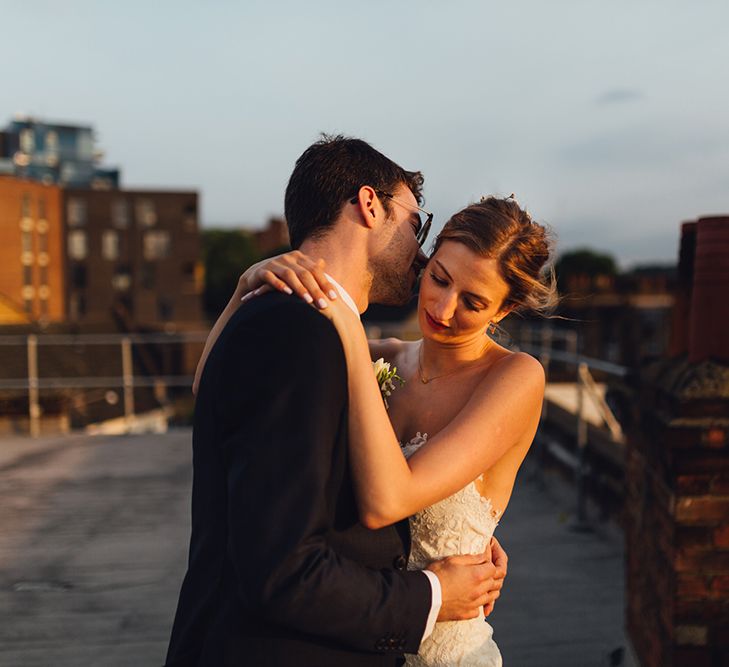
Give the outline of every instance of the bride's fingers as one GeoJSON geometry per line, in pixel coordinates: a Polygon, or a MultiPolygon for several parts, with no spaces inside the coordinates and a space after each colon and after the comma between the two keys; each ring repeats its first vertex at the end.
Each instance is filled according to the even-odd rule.
{"type": "MultiPolygon", "coordinates": [[[[329,301],[327,299],[319,281],[321,277],[319,278],[312,272],[308,270],[301,270],[298,274],[299,279],[313,299],[313,302],[321,309],[327,308],[329,301]]],[[[332,286],[332,293],[335,293],[332,286]]],[[[330,282],[324,281],[328,284],[330,282]]]]}
{"type": "Polygon", "coordinates": [[[246,294],[241,298],[241,302],[245,302],[255,297],[259,296],[268,292],[273,291],[272,287],[268,285],[262,285],[256,289],[246,294]]]}
{"type": "Polygon", "coordinates": [[[269,285],[274,288],[292,294],[286,284],[277,274],[281,272],[285,267],[276,260],[272,260],[250,272],[246,285],[246,291],[254,291],[264,285],[269,285]]]}
{"type": "Polygon", "coordinates": [[[323,309],[328,306],[327,296],[331,300],[336,299],[337,293],[333,285],[327,277],[324,271],[325,264],[324,260],[313,260],[304,254],[293,252],[280,258],[287,268],[282,271],[276,271],[277,275],[296,291],[298,287],[289,281],[292,270],[301,284],[305,287],[306,291],[318,308],[323,309]]]}
{"type": "Polygon", "coordinates": [[[290,267],[283,267],[275,266],[265,272],[264,282],[279,289],[289,294],[295,294],[306,301],[307,303],[311,304],[313,300],[307,289],[300,279],[296,271],[290,267]]]}
{"type": "Polygon", "coordinates": [[[499,542],[495,537],[492,537],[490,545],[492,554],[492,559],[497,568],[503,571],[505,576],[508,569],[508,556],[499,542]]]}
{"type": "Polygon", "coordinates": [[[289,266],[282,269],[276,269],[276,275],[278,279],[284,283],[287,287],[291,289],[293,293],[301,298],[309,304],[313,304],[314,300],[310,292],[308,287],[304,284],[303,280],[307,272],[305,270],[301,271],[295,269],[289,266]]]}
{"type": "Polygon", "coordinates": [[[312,290],[312,295],[316,298],[323,298],[325,294],[331,300],[336,300],[338,293],[333,283],[330,281],[325,272],[325,262],[322,258],[318,260],[307,260],[308,264],[306,266],[311,273],[318,286],[312,290]]]}

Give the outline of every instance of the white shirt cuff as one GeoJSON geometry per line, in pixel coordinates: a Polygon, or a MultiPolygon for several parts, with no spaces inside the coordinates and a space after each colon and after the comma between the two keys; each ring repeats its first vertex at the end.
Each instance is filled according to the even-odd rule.
{"type": "Polygon", "coordinates": [[[426,624],[424,633],[421,642],[425,640],[433,631],[442,605],[442,591],[440,582],[436,574],[428,570],[421,570],[428,578],[432,588],[431,609],[426,624]]]}

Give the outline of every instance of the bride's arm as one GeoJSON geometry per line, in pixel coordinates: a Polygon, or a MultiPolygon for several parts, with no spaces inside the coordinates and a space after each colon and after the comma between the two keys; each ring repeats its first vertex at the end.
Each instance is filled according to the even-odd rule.
{"type": "Polygon", "coordinates": [[[455,493],[491,467],[508,450],[534,434],[538,422],[544,387],[544,371],[537,360],[525,354],[512,354],[496,362],[487,380],[481,383],[454,420],[408,460],[404,458],[387,414],[373,371],[364,330],[359,321],[337,305],[332,315],[343,339],[348,367],[350,412],[349,417],[351,459],[361,518],[366,527],[377,528],[393,523],[455,493]]]}

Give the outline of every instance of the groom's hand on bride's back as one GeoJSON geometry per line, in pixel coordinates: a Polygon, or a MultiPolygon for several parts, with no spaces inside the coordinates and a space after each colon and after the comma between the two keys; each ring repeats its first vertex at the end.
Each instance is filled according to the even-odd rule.
{"type": "Polygon", "coordinates": [[[472,619],[481,615],[483,607],[492,603],[498,598],[503,580],[492,561],[490,549],[481,554],[452,556],[432,563],[427,568],[438,576],[442,590],[442,604],[437,621],[472,619]]]}
{"type": "MultiPolygon", "coordinates": [[[[507,574],[508,566],[508,556],[496,538],[492,536],[490,545],[492,561],[496,568],[496,573],[495,578],[500,584],[499,588],[503,587],[503,582],[507,574]]],[[[484,616],[487,617],[492,613],[495,605],[495,600],[484,606],[484,616]]]]}

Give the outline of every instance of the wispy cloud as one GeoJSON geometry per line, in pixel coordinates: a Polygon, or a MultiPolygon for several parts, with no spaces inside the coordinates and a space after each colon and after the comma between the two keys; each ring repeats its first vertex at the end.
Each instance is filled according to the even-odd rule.
{"type": "Polygon", "coordinates": [[[599,106],[605,106],[632,103],[637,101],[643,98],[643,93],[637,90],[625,88],[615,88],[605,91],[596,98],[595,103],[599,106]]]}

